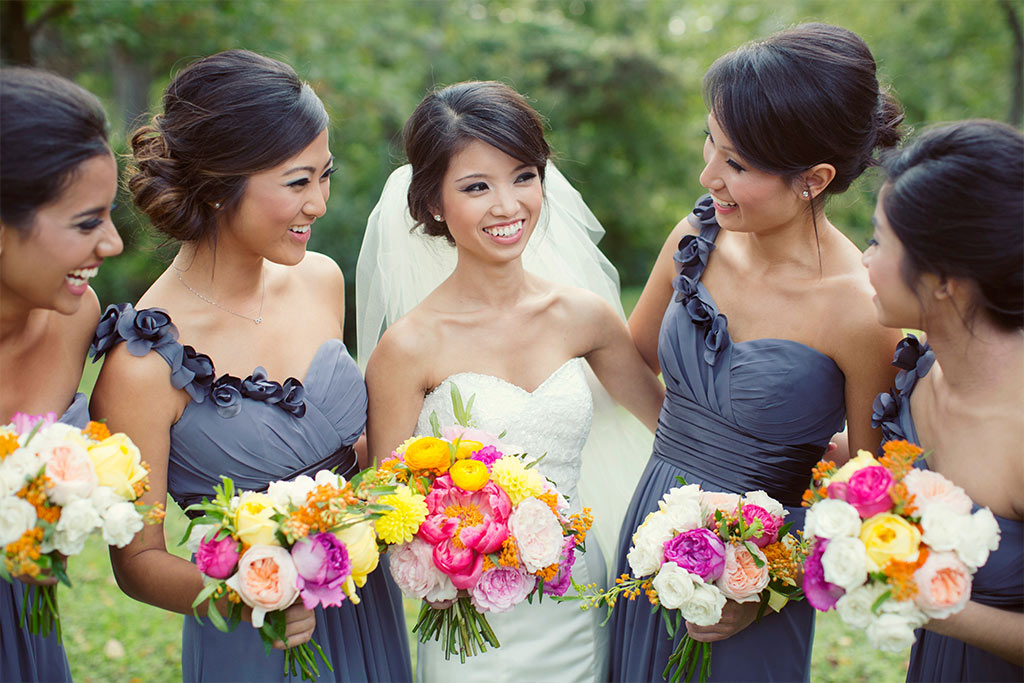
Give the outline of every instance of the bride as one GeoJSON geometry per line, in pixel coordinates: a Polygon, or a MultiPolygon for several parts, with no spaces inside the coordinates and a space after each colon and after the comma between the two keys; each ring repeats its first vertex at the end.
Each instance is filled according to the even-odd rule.
{"type": "MultiPolygon", "coordinates": [[[[428,419],[434,411],[442,424],[454,424],[449,387],[454,383],[464,397],[475,396],[473,412],[478,426],[545,459],[537,466],[576,505],[589,505],[613,534],[604,546],[613,550],[615,529],[649,448],[650,434],[639,435],[610,408],[585,458],[580,455],[590,431],[594,401],[608,400],[601,387],[654,431],[665,390],[637,353],[624,326],[614,270],[591,241],[603,231],[577,194],[547,161],[550,154],[539,115],[513,90],[497,82],[465,82],[431,93],[420,103],[403,130],[409,165],[394,172],[370,220],[357,268],[359,359],[369,359],[365,375],[369,391],[368,440],[371,457],[380,460],[411,435],[431,434],[428,419]],[[592,399],[588,366],[600,381],[592,399]]],[[[418,645],[418,680],[542,680],[557,675],[560,680],[603,680],[606,655],[599,627],[601,614],[548,600],[487,617],[503,645],[462,663],[445,661],[438,642],[418,645]]],[[[579,583],[606,581],[599,532],[595,527],[596,541],[573,570],[579,583]]]]}

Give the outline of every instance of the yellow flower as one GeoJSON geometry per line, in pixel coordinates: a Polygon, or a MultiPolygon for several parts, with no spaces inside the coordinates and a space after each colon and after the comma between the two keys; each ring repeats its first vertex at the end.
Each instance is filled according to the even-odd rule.
{"type": "Polygon", "coordinates": [[[408,446],[404,455],[406,464],[413,470],[434,470],[441,475],[449,469],[451,462],[451,453],[449,444],[443,440],[432,437],[422,437],[408,446]]]}
{"type": "Polygon", "coordinates": [[[544,481],[540,474],[534,469],[527,469],[520,458],[512,456],[503,456],[492,465],[491,477],[509,496],[513,505],[516,505],[526,498],[538,495],[544,490],[544,481]]]}
{"type": "Polygon", "coordinates": [[[378,536],[386,543],[391,544],[408,543],[424,521],[428,511],[424,496],[415,493],[407,486],[398,486],[395,494],[382,497],[378,502],[394,508],[376,520],[375,525],[378,536]]]}
{"type": "Polygon", "coordinates": [[[416,437],[409,437],[392,452],[396,455],[402,455],[409,448],[407,447],[419,439],[416,437]]]}
{"type": "Polygon", "coordinates": [[[830,478],[829,483],[840,482],[847,482],[854,473],[859,470],[867,467],[879,465],[878,461],[874,458],[870,452],[865,450],[859,450],[856,457],[852,458],[846,463],[830,478]]]}
{"type": "Polygon", "coordinates": [[[456,460],[456,462],[449,471],[452,481],[461,488],[467,491],[476,491],[482,488],[489,481],[489,473],[485,464],[481,461],[470,459],[456,460]]]}
{"type": "Polygon", "coordinates": [[[456,452],[456,460],[460,460],[469,458],[478,451],[483,448],[483,443],[476,441],[463,439],[458,441],[456,452]]]}
{"type": "Polygon", "coordinates": [[[903,562],[914,562],[919,555],[920,535],[918,528],[899,516],[889,513],[881,513],[864,521],[861,529],[860,538],[866,549],[868,572],[882,571],[891,559],[903,562]]]}
{"type": "Polygon", "coordinates": [[[128,436],[122,433],[117,433],[94,445],[88,445],[87,450],[96,471],[99,485],[108,487],[127,500],[135,500],[138,496],[134,485],[147,477],[147,469],[142,465],[140,452],[128,436]]]}
{"type": "Polygon", "coordinates": [[[336,537],[346,545],[352,566],[352,577],[357,587],[362,587],[366,581],[366,576],[378,566],[379,555],[373,523],[367,519],[334,532],[336,537]]]}
{"type": "Polygon", "coordinates": [[[238,538],[245,544],[249,546],[258,545],[281,545],[274,533],[278,525],[271,519],[276,512],[271,498],[267,494],[252,492],[245,492],[241,494],[238,507],[235,513],[235,525],[238,538]]]}

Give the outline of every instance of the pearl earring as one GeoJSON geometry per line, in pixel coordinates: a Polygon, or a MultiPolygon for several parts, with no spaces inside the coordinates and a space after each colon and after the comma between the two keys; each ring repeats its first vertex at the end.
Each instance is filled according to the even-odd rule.
{"type": "Polygon", "coordinates": [[[221,208],[221,204],[220,202],[216,202],[214,205],[215,209],[219,209],[218,210],[221,208]]]}
{"type": "Polygon", "coordinates": [[[433,217],[436,222],[443,222],[443,217],[439,214],[435,214],[433,217]]]}
{"type": "Polygon", "coordinates": [[[805,198],[805,199],[810,197],[810,193],[806,190],[805,189],[802,193],[803,198],[805,198]]]}

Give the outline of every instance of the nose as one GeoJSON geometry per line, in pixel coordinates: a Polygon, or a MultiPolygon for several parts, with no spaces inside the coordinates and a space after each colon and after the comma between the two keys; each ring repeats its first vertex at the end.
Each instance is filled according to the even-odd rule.
{"type": "Polygon", "coordinates": [[[868,268],[870,260],[874,247],[874,245],[871,245],[863,252],[861,258],[861,262],[863,267],[868,268]]]}
{"type": "Polygon", "coordinates": [[[326,202],[329,196],[329,191],[319,186],[320,184],[315,184],[311,189],[302,210],[304,214],[318,218],[323,216],[326,212],[326,202]]]}
{"type": "Polygon", "coordinates": [[[111,219],[104,228],[96,247],[96,253],[99,258],[106,258],[116,256],[123,251],[123,243],[116,226],[111,219]]]}
{"type": "Polygon", "coordinates": [[[519,203],[514,191],[508,188],[498,188],[494,194],[494,201],[491,211],[498,216],[509,216],[514,215],[517,211],[519,203]]]}
{"type": "Polygon", "coordinates": [[[705,167],[700,174],[699,181],[702,186],[708,189],[720,189],[723,185],[720,176],[715,167],[714,159],[713,158],[706,161],[705,167]]]}

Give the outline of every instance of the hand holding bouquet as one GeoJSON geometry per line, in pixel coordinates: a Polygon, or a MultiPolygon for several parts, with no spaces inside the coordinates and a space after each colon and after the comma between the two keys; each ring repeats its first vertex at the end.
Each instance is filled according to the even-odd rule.
{"type": "MultiPolygon", "coordinates": [[[[145,506],[134,503],[148,487],[148,468],[141,460],[139,451],[125,434],[111,434],[101,422],[91,422],[84,430],[57,422],[55,412],[38,417],[16,412],[10,423],[0,428],[0,547],[4,548],[0,576],[10,582],[14,576],[38,580],[49,576],[71,586],[63,565],[66,558],[80,553],[90,533],[101,532],[105,543],[119,547],[127,545],[144,525],[163,519],[162,506],[145,506]]],[[[55,585],[40,583],[32,595],[26,582],[21,624],[32,632],[46,637],[55,627],[59,638],[61,631],[55,585]]]]}
{"type": "Polygon", "coordinates": [[[942,619],[963,609],[970,597],[973,574],[999,545],[999,526],[987,507],[972,513],[972,502],[963,490],[938,473],[911,467],[923,450],[905,441],[889,441],[883,445],[883,456],[877,460],[866,450],[837,470],[832,462],[820,462],[814,471],[814,484],[804,495],[804,505],[809,506],[804,538],[813,544],[804,568],[803,590],[812,606],[821,612],[836,608],[844,623],[865,630],[872,647],[895,653],[914,644],[914,629],[931,619],[942,619]]]}

